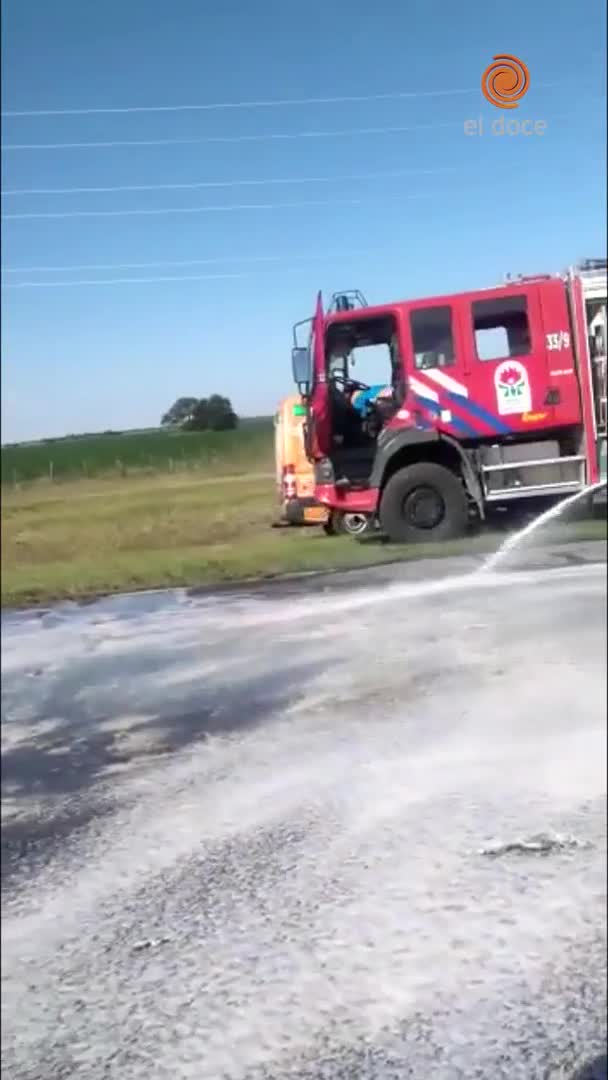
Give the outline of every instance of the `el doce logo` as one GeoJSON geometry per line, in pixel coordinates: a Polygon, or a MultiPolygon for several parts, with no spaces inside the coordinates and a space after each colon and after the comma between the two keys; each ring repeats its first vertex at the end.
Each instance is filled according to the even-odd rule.
{"type": "Polygon", "coordinates": [[[504,54],[493,57],[494,62],[485,69],[482,76],[481,86],[483,94],[490,103],[500,108],[509,109],[517,108],[519,102],[527,92],[530,80],[527,66],[519,59],[509,54],[504,54]]]}
{"type": "MultiPolygon", "coordinates": [[[[530,81],[529,70],[524,62],[511,54],[500,54],[493,57],[493,61],[483,72],[481,82],[482,93],[489,103],[502,110],[512,110],[517,108],[529,89],[530,81]]],[[[543,135],[546,131],[546,121],[528,119],[522,120],[512,117],[506,120],[504,115],[492,121],[489,128],[491,134],[495,136],[506,134],[510,136],[521,134],[529,136],[534,134],[543,135]]],[[[467,120],[464,124],[465,135],[484,135],[484,119],[481,115],[478,120],[467,120]]]]}

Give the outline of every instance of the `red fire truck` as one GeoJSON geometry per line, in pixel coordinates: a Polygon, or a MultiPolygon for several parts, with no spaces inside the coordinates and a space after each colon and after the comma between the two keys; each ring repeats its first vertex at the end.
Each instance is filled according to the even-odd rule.
{"type": "Polygon", "coordinates": [[[308,406],[305,433],[308,458],[315,464],[315,498],[334,512],[365,514],[396,542],[461,536],[473,516],[483,521],[491,504],[505,506],[513,500],[563,498],[605,478],[606,446],[607,261],[589,260],[563,274],[509,279],[500,287],[369,307],[360,292],[336,293],[326,313],[319,293],[314,317],[293,326],[293,377],[308,406]],[[380,346],[386,357],[385,392],[371,397],[367,409],[354,409],[352,400],[365,398],[369,386],[353,377],[352,357],[368,347],[380,346]]]}

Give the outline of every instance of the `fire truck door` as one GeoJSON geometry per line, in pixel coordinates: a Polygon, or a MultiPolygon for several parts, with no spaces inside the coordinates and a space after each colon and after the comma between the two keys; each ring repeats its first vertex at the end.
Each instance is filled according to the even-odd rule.
{"type": "Polygon", "coordinates": [[[469,412],[475,417],[478,434],[482,436],[516,434],[551,427],[554,423],[556,401],[549,373],[549,354],[546,347],[538,285],[528,285],[470,295],[462,303],[461,324],[467,354],[470,358],[467,375],[469,412]]]}
{"type": "Polygon", "coordinates": [[[321,293],[319,291],[314,319],[312,323],[310,347],[312,351],[312,371],[313,375],[312,390],[310,399],[308,445],[310,455],[316,460],[330,456],[332,448],[332,422],[330,397],[326,366],[324,335],[324,316],[321,293]]]}

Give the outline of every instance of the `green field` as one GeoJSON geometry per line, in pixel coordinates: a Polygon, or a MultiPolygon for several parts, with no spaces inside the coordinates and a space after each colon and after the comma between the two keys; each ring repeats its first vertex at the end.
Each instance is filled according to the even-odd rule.
{"type": "Polygon", "coordinates": [[[215,474],[219,472],[229,474],[251,469],[254,465],[259,470],[274,470],[273,428],[271,418],[242,420],[237,430],[228,432],[189,432],[154,429],[146,431],[84,435],[25,444],[5,445],[1,451],[1,484],[15,485],[42,479],[60,480],[114,475],[125,476],[136,471],[165,472],[169,473],[186,469],[200,469],[215,474]]]}

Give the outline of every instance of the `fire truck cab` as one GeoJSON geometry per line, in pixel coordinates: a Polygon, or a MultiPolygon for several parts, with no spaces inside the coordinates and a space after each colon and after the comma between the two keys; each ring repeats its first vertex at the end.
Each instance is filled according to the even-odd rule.
{"type": "Polygon", "coordinates": [[[388,537],[400,542],[461,536],[472,516],[484,519],[488,506],[533,497],[560,498],[594,484],[606,473],[606,331],[607,261],[590,260],[564,274],[516,278],[498,287],[424,299],[369,306],[360,292],[335,294],[326,313],[319,293],[314,317],[294,326],[293,376],[307,407],[305,430],[307,454],[315,466],[315,499],[335,511],[363,514],[378,520],[388,537]],[[372,394],[351,361],[371,349],[384,355],[383,391],[372,394]],[[357,397],[366,407],[355,407],[357,397]]]}

